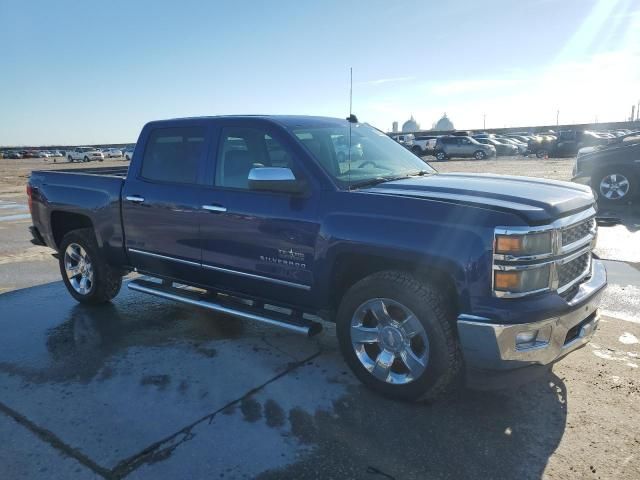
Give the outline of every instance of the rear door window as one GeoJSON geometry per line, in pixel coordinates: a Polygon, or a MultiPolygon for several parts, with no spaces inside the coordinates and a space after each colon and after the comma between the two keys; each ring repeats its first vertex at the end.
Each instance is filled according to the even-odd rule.
{"type": "Polygon", "coordinates": [[[142,164],[141,176],[146,179],[156,181],[185,184],[198,183],[198,169],[205,143],[205,127],[176,127],[157,129],[152,132],[147,143],[142,164]]]}

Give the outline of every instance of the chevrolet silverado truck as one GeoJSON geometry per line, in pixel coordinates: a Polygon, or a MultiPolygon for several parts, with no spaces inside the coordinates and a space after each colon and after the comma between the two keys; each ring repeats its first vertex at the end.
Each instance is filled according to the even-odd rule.
{"type": "Polygon", "coordinates": [[[477,174],[441,174],[379,130],[351,118],[347,120],[296,116],[226,116],[155,121],[144,126],[129,167],[33,172],[27,185],[34,241],[56,250],[62,278],[70,294],[80,302],[95,304],[110,301],[120,290],[123,276],[132,270],[142,274],[127,282],[129,289],[310,335],[317,333],[323,321],[335,322],[339,346],[347,364],[364,384],[387,396],[402,399],[433,398],[465,380],[469,386],[492,388],[534,377],[591,339],[599,321],[597,311],[606,282],[605,268],[591,254],[596,235],[596,207],[591,189],[585,185],[520,177],[477,174]],[[335,146],[344,141],[361,146],[359,157],[339,160],[335,146]]]}

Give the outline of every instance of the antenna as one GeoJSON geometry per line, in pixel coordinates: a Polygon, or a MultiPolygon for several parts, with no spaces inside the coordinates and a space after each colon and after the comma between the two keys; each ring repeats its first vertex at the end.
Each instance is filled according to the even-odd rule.
{"type": "Polygon", "coordinates": [[[353,70],[351,66],[350,68],[350,84],[349,103],[349,117],[353,116],[352,115],[352,103],[353,83],[353,70]]]}
{"type": "Polygon", "coordinates": [[[353,79],[353,70],[350,66],[350,79],[349,102],[349,115],[348,119],[349,125],[349,131],[348,154],[348,190],[351,190],[351,161],[352,139],[352,126],[353,122],[352,105],[353,79]]]}

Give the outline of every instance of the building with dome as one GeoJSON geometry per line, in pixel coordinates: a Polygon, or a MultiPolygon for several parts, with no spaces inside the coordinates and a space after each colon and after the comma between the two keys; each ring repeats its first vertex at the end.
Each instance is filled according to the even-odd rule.
{"type": "Polygon", "coordinates": [[[416,132],[420,130],[420,126],[412,115],[411,118],[402,125],[402,132],[416,132]]]}
{"type": "Polygon", "coordinates": [[[432,130],[441,131],[455,130],[455,128],[453,124],[449,118],[448,118],[446,113],[445,112],[442,118],[440,118],[434,125],[432,130]]]}

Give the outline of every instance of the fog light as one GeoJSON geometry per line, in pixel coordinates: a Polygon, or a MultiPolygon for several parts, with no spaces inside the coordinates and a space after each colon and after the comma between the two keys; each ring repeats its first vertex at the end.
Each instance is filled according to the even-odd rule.
{"type": "Polygon", "coordinates": [[[540,329],[521,332],[516,335],[515,342],[515,346],[517,350],[542,347],[548,345],[550,340],[552,328],[551,325],[547,325],[540,329]]]}
{"type": "Polygon", "coordinates": [[[535,342],[538,332],[538,330],[533,330],[535,331],[522,332],[516,335],[516,345],[518,346],[520,345],[527,344],[535,342]]]}

